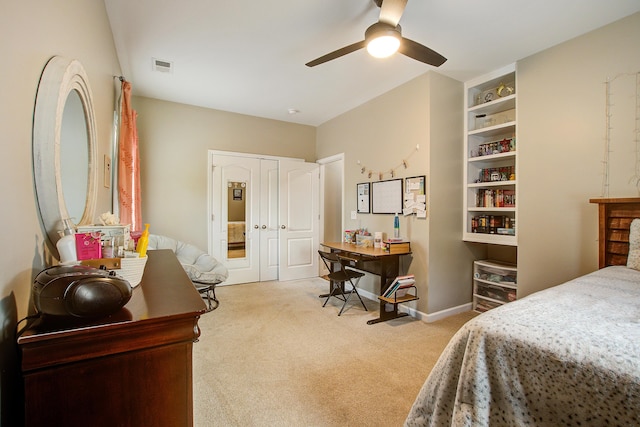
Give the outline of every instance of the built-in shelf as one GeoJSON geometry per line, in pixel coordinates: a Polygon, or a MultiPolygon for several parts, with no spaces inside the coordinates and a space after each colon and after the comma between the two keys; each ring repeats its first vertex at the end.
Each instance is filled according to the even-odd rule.
{"type": "Polygon", "coordinates": [[[517,123],[517,96],[515,63],[487,75],[465,83],[465,102],[466,110],[464,127],[465,149],[464,176],[466,188],[464,195],[463,241],[513,246],[517,246],[517,154],[516,147],[518,142],[516,137],[517,123]],[[508,196],[509,207],[501,206],[508,196]]]}

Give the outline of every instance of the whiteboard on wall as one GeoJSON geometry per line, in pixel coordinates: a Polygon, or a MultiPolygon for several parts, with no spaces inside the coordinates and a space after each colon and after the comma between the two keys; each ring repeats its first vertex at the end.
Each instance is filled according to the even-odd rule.
{"type": "Polygon", "coordinates": [[[376,214],[389,213],[393,214],[402,212],[402,187],[403,179],[394,179],[392,180],[372,182],[371,194],[372,200],[372,213],[376,214]]]}

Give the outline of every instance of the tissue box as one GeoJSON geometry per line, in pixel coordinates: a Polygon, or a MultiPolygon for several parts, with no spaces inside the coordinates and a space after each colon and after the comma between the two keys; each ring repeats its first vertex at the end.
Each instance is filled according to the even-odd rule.
{"type": "Polygon", "coordinates": [[[97,259],[101,258],[101,233],[75,233],[76,245],[77,260],[97,259]]]}

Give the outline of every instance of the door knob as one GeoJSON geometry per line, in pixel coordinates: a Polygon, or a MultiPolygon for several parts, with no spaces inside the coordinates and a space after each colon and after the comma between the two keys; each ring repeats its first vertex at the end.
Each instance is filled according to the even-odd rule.
{"type": "Polygon", "coordinates": [[[258,224],[254,225],[254,229],[258,229],[260,227],[257,225],[258,224]]]}
{"type": "Polygon", "coordinates": [[[285,229],[286,228],[285,225],[281,225],[281,229],[285,229]]]}
{"type": "Polygon", "coordinates": [[[262,229],[266,229],[267,228],[265,224],[264,226],[263,224],[262,229]]]}

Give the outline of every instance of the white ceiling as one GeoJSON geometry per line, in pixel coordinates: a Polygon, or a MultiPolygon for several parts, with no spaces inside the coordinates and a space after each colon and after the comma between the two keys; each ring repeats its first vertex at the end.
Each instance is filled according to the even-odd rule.
{"type": "Polygon", "coordinates": [[[464,81],[495,69],[639,11],[640,0],[410,0],[400,21],[403,36],[423,44],[449,59],[438,69],[398,54],[386,59],[373,59],[364,49],[309,69],[304,64],[324,54],[363,39],[365,29],[378,20],[379,10],[371,0],[187,0],[105,0],[123,75],[131,82],[136,95],[273,119],[316,126],[430,70],[464,81]],[[173,63],[173,73],[153,71],[153,58],[173,63]],[[300,110],[298,114],[289,114],[288,109],[300,110]]]}

